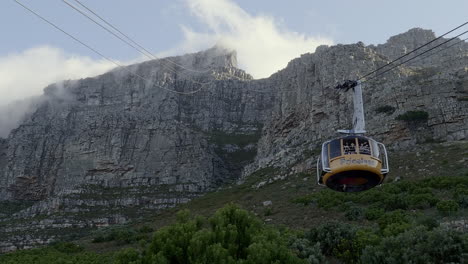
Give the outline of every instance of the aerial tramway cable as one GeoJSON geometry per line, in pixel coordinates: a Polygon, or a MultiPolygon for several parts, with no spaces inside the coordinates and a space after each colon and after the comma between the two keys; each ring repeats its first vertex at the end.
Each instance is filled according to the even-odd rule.
{"type": "MultiPolygon", "coordinates": [[[[210,69],[201,71],[188,68],[181,64],[179,64],[166,58],[159,58],[120,30],[90,8],[85,5],[81,2],[77,0],[73,0],[85,9],[104,23],[112,29],[110,29],[94,19],[84,11],[75,6],[66,0],[61,0],[66,4],[73,9],[94,23],[119,39],[137,51],[150,59],[159,59],[175,64],[170,66],[177,66],[188,71],[199,73],[206,73],[213,69],[210,69]],[[121,36],[117,35],[118,32],[121,36]],[[111,31],[115,30],[116,32],[111,31]]],[[[215,81],[202,82],[196,81],[190,75],[186,75],[188,79],[194,83],[204,85],[210,84],[215,81]]],[[[217,73],[221,75],[226,75],[243,81],[245,80],[237,76],[227,73],[217,73]]],[[[172,71],[177,72],[175,68],[162,64],[172,71]]],[[[179,74],[184,75],[184,72],[180,72],[179,74]]]]}
{"type": "MultiPolygon", "coordinates": [[[[114,36],[140,53],[144,56],[152,60],[153,59],[159,59],[151,53],[144,49],[137,48],[136,46],[124,38],[113,32],[85,13],[76,7],[65,0],[62,0],[63,2],[90,20],[94,23],[102,28],[114,36]]],[[[191,79],[191,81],[197,84],[204,85],[206,85],[212,83],[212,81],[206,82],[199,82],[195,80],[191,79]]],[[[177,72],[175,68],[169,67],[169,64],[165,66],[170,70],[174,72],[177,72]]]]}
{"type": "Polygon", "coordinates": [[[426,46],[440,39],[450,33],[468,24],[468,22],[466,22],[462,24],[453,29],[434,39],[426,43],[419,47],[418,47],[411,51],[393,60],[385,65],[378,68],[377,69],[370,72],[359,78],[358,80],[361,81],[372,74],[386,67],[403,58],[409,55],[426,46]]]}
{"type": "MultiPolygon", "coordinates": [[[[184,69],[188,71],[199,73],[206,73],[210,71],[210,69],[206,70],[198,70],[187,68],[183,65],[170,60],[166,58],[159,58],[152,53],[126,34],[120,30],[115,26],[109,22],[90,8],[78,0],[73,0],[103,22],[117,32],[123,36],[137,46],[148,54],[149,54],[156,59],[160,59],[171,63],[184,69]]],[[[64,2],[74,8],[70,3],[65,0],[61,0],[64,2]]],[[[79,11],[78,9],[75,10],[79,11]]]]}
{"type": "MultiPolygon", "coordinates": [[[[425,51],[417,55],[398,64],[376,75],[362,82],[366,82],[368,81],[384,74],[416,58],[430,51],[434,50],[434,49],[455,39],[460,36],[464,35],[464,34],[468,33],[468,30],[467,30],[454,37],[447,40],[425,51]]],[[[437,53],[432,53],[434,54],[430,54],[430,56],[431,56],[437,53]]]]}
{"type": "Polygon", "coordinates": [[[152,85],[161,89],[174,93],[184,95],[191,95],[196,93],[202,90],[202,88],[193,91],[187,92],[182,92],[170,89],[167,88],[154,83],[154,81],[148,79],[142,76],[131,71],[126,67],[115,61],[106,56],[89,45],[78,39],[78,38],[67,32],[55,24],[28,7],[24,5],[24,4],[17,0],[12,0],[42,20],[55,28],[68,36],[85,47],[89,49],[98,55],[119,67],[120,67],[131,74],[145,81],[152,83],[152,85]]]}
{"type": "Polygon", "coordinates": [[[458,41],[448,46],[443,48],[444,49],[440,49],[436,51],[435,52],[425,56],[413,62],[413,63],[427,58],[436,54],[443,51],[453,47],[454,46],[462,43],[466,41],[467,39],[468,41],[468,38],[464,38],[466,39],[461,39],[458,41]]]}

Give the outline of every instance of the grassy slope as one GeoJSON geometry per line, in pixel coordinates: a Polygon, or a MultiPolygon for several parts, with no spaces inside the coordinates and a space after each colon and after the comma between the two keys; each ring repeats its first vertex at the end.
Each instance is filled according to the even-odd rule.
{"type": "MultiPolygon", "coordinates": [[[[252,212],[269,224],[305,230],[333,219],[358,225],[371,225],[376,223],[363,219],[351,221],[346,216],[346,207],[336,206],[327,209],[321,208],[313,203],[305,205],[294,201],[328,192],[324,188],[316,185],[314,180],[315,174],[309,174],[305,173],[288,175],[278,169],[268,168],[259,171],[248,177],[244,184],[231,186],[216,192],[209,193],[188,203],[150,217],[138,223],[134,223],[122,228],[138,232],[144,227],[149,230],[155,230],[175,222],[175,212],[187,208],[195,214],[210,216],[218,209],[229,203],[235,203],[252,212]],[[260,183],[276,176],[284,176],[276,180],[266,184],[259,188],[253,188],[260,183]],[[264,206],[263,201],[272,201],[272,206],[264,206]]],[[[391,153],[390,161],[392,170],[381,191],[385,190],[394,185],[393,180],[398,177],[405,181],[412,181],[434,176],[457,176],[468,177],[468,142],[457,142],[450,144],[427,144],[418,146],[410,152],[395,152],[391,153]]],[[[95,243],[91,242],[100,234],[95,233],[78,241],[73,241],[84,247],[85,252],[113,252],[126,247],[139,247],[151,238],[151,232],[146,231],[137,236],[136,240],[125,242],[118,239],[107,242],[95,243]]],[[[466,217],[468,213],[463,209],[451,218],[439,215],[434,207],[407,211],[411,213],[427,215],[434,217],[440,222],[455,218],[466,217]]],[[[451,199],[451,194],[446,190],[433,190],[439,199],[451,199]]],[[[344,198],[340,198],[343,204],[351,203],[352,197],[345,194],[344,198]]],[[[368,205],[356,203],[356,205],[365,209],[368,205]]],[[[104,229],[99,232],[105,234],[113,231],[104,229]]]]}
{"type": "MultiPolygon", "coordinates": [[[[339,209],[331,210],[323,209],[313,205],[307,206],[292,201],[313,193],[317,193],[326,189],[315,184],[315,173],[311,174],[304,173],[289,175],[284,179],[280,179],[266,184],[258,189],[252,187],[267,179],[285,175],[279,169],[268,168],[257,172],[246,179],[245,183],[228,187],[220,191],[209,193],[188,203],[165,211],[140,223],[135,223],[134,227],[149,226],[156,229],[174,222],[176,212],[183,209],[188,209],[194,213],[205,216],[210,216],[218,209],[229,203],[235,203],[248,210],[253,212],[260,218],[273,225],[283,225],[295,229],[306,229],[332,219],[337,219],[341,221],[347,221],[344,212],[339,209]],[[263,201],[272,201],[272,206],[263,206],[263,201]]],[[[394,152],[390,154],[391,171],[386,181],[386,185],[392,184],[394,178],[399,177],[403,180],[411,181],[433,176],[468,176],[468,142],[456,142],[451,144],[428,144],[417,146],[412,152],[394,152]]],[[[80,243],[90,250],[107,251],[122,248],[114,243],[105,243],[101,245],[91,242],[92,237],[80,240],[80,243]]],[[[424,210],[424,213],[433,215],[435,208],[424,210]]],[[[446,194],[442,192],[437,194],[443,198],[446,194]]],[[[367,224],[366,220],[358,222],[358,224],[367,224]]],[[[466,214],[462,210],[459,214],[466,214]]]]}

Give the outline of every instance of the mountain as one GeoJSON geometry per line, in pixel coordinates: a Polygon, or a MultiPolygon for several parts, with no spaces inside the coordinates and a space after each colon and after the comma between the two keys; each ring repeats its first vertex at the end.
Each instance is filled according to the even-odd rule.
{"type": "MultiPolygon", "coordinates": [[[[336,130],[350,127],[351,96],[332,89],[336,83],[349,79],[356,79],[436,37],[431,30],[414,29],[389,39],[386,44],[366,46],[362,43],[347,45],[321,46],[313,53],[304,54],[290,62],[286,68],[265,79],[256,80],[238,68],[235,52],[216,47],[205,51],[167,59],[155,60],[116,69],[96,77],[53,84],[44,89],[43,102],[5,139],[0,139],[0,199],[3,206],[0,216],[1,233],[0,248],[3,252],[50,242],[67,234],[85,233],[103,226],[124,223],[149,216],[230,184],[245,181],[256,172],[271,168],[281,169],[287,174],[313,171],[318,147],[322,141],[336,136],[336,130]]],[[[468,44],[463,42],[435,55],[400,67],[363,83],[367,128],[370,136],[386,144],[392,152],[406,151],[423,142],[467,140],[468,134],[468,44]],[[404,121],[399,118],[411,111],[425,112],[425,118],[404,121]]],[[[443,39],[430,44],[435,47],[443,39]]]]}

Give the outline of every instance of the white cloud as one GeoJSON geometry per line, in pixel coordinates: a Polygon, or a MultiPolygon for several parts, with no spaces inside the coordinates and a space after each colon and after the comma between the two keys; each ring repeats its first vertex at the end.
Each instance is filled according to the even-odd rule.
{"type": "Polygon", "coordinates": [[[6,137],[11,129],[15,128],[26,113],[32,110],[35,106],[38,99],[34,98],[42,94],[43,90],[47,85],[67,79],[75,79],[97,75],[106,72],[117,65],[105,60],[94,60],[89,57],[70,55],[59,49],[47,46],[43,46],[29,49],[21,53],[11,54],[0,58],[0,137],[6,137]]]}
{"type": "Polygon", "coordinates": [[[185,0],[190,10],[200,21],[208,26],[210,32],[196,32],[192,29],[186,26],[181,26],[186,40],[178,47],[185,51],[194,51],[204,46],[204,48],[212,46],[215,44],[220,44],[237,51],[240,66],[257,78],[264,78],[285,67],[289,61],[303,53],[314,52],[316,47],[323,44],[328,45],[333,44],[331,39],[320,37],[314,37],[287,30],[275,21],[273,17],[262,15],[256,16],[252,16],[230,0],[185,0]]]}
{"type": "Polygon", "coordinates": [[[2,95],[0,98],[0,105],[4,105],[30,96],[40,95],[45,87],[50,84],[67,79],[74,79],[92,76],[103,73],[116,66],[105,60],[94,60],[88,57],[71,55],[67,54],[59,49],[47,46],[43,46],[29,49],[21,53],[11,54],[4,57],[0,57],[0,92],[2,95]]]}

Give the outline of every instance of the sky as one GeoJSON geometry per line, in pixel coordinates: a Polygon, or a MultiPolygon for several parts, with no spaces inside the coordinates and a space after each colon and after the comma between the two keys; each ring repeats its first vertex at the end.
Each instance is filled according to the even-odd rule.
{"type": "MultiPolygon", "coordinates": [[[[265,0],[79,0],[157,56],[179,55],[202,50],[221,44],[237,51],[239,66],[257,78],[264,78],[285,67],[290,60],[308,52],[313,52],[318,45],[347,44],[361,41],[368,45],[384,43],[389,37],[416,27],[432,29],[438,36],[467,21],[468,1],[464,0],[394,0],[390,1],[376,0],[329,0],[325,1],[301,0],[277,1],[265,0]]],[[[98,75],[113,68],[114,64],[102,58],[28,12],[13,0],[1,0],[0,5],[0,31],[2,35],[0,45],[0,106],[11,105],[20,100],[41,94],[44,87],[51,83],[66,79],[74,79],[98,75]]],[[[62,0],[18,0],[84,42],[120,64],[128,64],[146,60],[147,58],[109,34],[65,4],[62,0]]],[[[77,6],[76,0],[65,0],[77,6]]]]}

